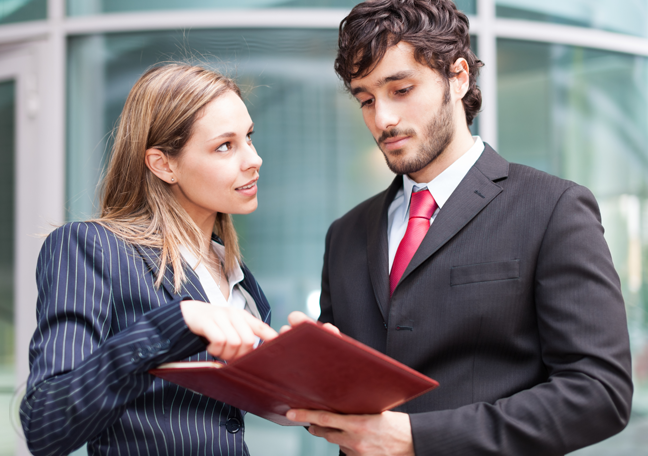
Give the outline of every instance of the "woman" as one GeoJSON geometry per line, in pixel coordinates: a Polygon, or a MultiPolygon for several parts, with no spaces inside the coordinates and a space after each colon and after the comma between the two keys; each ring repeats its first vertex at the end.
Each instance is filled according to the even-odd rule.
{"type": "Polygon", "coordinates": [[[248,214],[257,208],[256,188],[261,161],[252,143],[253,125],[235,82],[201,67],[169,65],[148,70],[133,87],[123,110],[103,188],[101,215],[96,221],[66,224],[47,236],[39,258],[37,272],[39,294],[37,310],[38,326],[30,345],[30,376],[21,408],[21,419],[30,450],[37,455],[63,455],[88,443],[89,454],[188,455],[205,454],[246,455],[242,411],[154,377],[146,372],[161,363],[178,360],[233,359],[253,349],[256,341],[273,339],[277,334],[268,325],[271,310],[260,288],[240,259],[236,234],[229,214],[248,214]]]}

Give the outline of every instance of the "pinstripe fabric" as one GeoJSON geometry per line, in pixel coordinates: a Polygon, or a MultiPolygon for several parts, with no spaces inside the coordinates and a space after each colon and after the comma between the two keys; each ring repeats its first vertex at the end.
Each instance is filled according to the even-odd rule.
{"type": "MultiPolygon", "coordinates": [[[[94,223],[70,223],[54,231],[45,241],[38,260],[37,273],[38,294],[37,313],[38,326],[30,345],[30,373],[26,395],[21,405],[21,420],[30,450],[37,455],[65,455],[88,442],[89,455],[248,455],[244,440],[244,428],[234,434],[226,429],[238,420],[242,424],[244,412],[152,376],[146,371],[164,362],[186,359],[197,360],[213,359],[205,350],[205,342],[186,328],[179,304],[182,299],[207,300],[196,275],[189,268],[187,281],[179,295],[173,292],[173,272],[168,268],[162,288],[155,289],[158,256],[156,250],[126,243],[108,230],[94,223]]],[[[246,278],[241,284],[255,300],[263,320],[269,323],[270,309],[263,293],[247,268],[242,266],[246,278]]]]}

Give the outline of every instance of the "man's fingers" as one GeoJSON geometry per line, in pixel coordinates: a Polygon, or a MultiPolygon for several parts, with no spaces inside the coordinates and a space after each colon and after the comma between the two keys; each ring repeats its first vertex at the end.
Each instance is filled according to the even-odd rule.
{"type": "Polygon", "coordinates": [[[298,311],[294,311],[290,313],[288,317],[288,321],[291,326],[296,326],[307,321],[315,321],[302,312],[298,311]]]}
{"type": "Polygon", "coordinates": [[[345,416],[324,411],[319,411],[299,409],[292,409],[287,412],[286,417],[293,421],[310,423],[321,427],[339,429],[344,430],[345,416]]]}
{"type": "Polygon", "coordinates": [[[340,330],[335,326],[330,323],[325,323],[323,326],[323,328],[337,335],[340,335],[340,330]]]}

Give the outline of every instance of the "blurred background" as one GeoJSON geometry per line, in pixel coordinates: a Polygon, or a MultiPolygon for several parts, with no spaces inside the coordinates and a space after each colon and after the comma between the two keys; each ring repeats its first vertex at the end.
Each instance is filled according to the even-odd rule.
{"type": "MultiPolygon", "coordinates": [[[[264,159],[259,186],[259,210],[236,220],[244,256],[273,306],[273,326],[280,327],[292,309],[318,316],[319,285],[325,234],[330,223],[358,203],[386,187],[393,177],[365,126],[357,105],[344,91],[333,70],[339,23],[357,0],[0,0],[0,456],[28,454],[17,421],[17,406],[28,372],[26,347],[35,327],[35,265],[43,234],[66,221],[90,218],[98,208],[96,187],[110,150],[111,134],[132,84],[151,64],[176,60],[213,65],[239,81],[256,128],[255,146],[264,159]]],[[[608,243],[623,286],[632,345],[636,391],[631,423],[622,434],[574,455],[648,455],[648,145],[648,0],[456,0],[457,6],[470,16],[473,48],[485,63],[480,79],[485,107],[472,129],[510,161],[524,163],[590,187],[599,201],[608,243]]],[[[283,428],[248,415],[245,436],[253,456],[337,455],[337,448],[309,435],[303,428],[283,428]]]]}

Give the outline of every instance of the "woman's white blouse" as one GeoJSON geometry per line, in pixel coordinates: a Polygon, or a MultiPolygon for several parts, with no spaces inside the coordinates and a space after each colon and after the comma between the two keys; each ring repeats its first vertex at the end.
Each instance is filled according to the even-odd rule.
{"type": "MultiPolygon", "coordinates": [[[[203,261],[199,265],[197,258],[184,246],[180,246],[180,251],[184,259],[197,274],[201,284],[206,293],[210,303],[214,305],[225,307],[232,307],[240,309],[245,309],[247,301],[237,285],[244,279],[244,274],[238,262],[232,274],[227,277],[229,288],[229,297],[226,301],[224,296],[203,261]]],[[[212,247],[215,252],[221,261],[224,259],[225,247],[212,240],[212,247]]]]}

